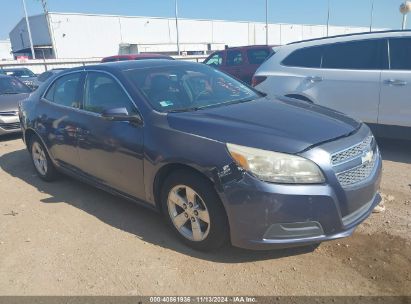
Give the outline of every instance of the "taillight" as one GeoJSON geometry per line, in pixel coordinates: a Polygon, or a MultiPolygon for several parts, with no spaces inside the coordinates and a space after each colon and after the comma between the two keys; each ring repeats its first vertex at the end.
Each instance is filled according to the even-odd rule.
{"type": "Polygon", "coordinates": [[[267,77],[265,76],[254,76],[252,79],[252,86],[254,87],[258,85],[267,79],[267,77]]]}

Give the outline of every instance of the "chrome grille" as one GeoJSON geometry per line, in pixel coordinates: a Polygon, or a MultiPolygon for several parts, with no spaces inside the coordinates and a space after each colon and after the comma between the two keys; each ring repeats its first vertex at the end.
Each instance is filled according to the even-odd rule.
{"type": "Polygon", "coordinates": [[[352,185],[362,181],[369,177],[375,165],[377,155],[375,153],[372,160],[361,165],[340,173],[336,174],[338,180],[343,187],[352,185]]]}
{"type": "Polygon", "coordinates": [[[17,116],[18,114],[18,112],[16,111],[5,111],[1,112],[0,110],[0,116],[17,116]]]}
{"type": "Polygon", "coordinates": [[[337,165],[353,159],[359,156],[361,156],[364,151],[369,150],[372,145],[373,140],[373,136],[368,136],[360,143],[354,146],[344,150],[336,153],[332,155],[331,159],[332,165],[337,165]]]}
{"type": "Polygon", "coordinates": [[[21,127],[19,122],[15,122],[17,123],[0,123],[0,128],[4,129],[5,130],[13,130],[20,129],[21,127]]]}

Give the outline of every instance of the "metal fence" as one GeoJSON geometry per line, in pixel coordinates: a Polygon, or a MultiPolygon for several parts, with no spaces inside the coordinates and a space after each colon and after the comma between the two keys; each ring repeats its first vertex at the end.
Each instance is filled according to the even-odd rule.
{"type": "MultiPolygon", "coordinates": [[[[100,63],[102,58],[89,58],[87,59],[56,59],[34,60],[30,60],[26,62],[19,62],[15,60],[11,61],[0,61],[0,69],[15,68],[28,68],[36,74],[40,74],[48,70],[59,68],[70,68],[89,65],[96,64],[100,63]]],[[[173,56],[176,60],[180,60],[197,62],[201,62],[208,56],[204,55],[198,55],[194,56],[173,56]]]]}

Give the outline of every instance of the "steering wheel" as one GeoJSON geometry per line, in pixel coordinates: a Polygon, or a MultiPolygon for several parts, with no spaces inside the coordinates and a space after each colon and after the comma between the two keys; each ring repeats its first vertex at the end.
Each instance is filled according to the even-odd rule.
{"type": "Polygon", "coordinates": [[[198,101],[202,99],[200,98],[207,96],[208,94],[209,96],[211,92],[208,90],[204,90],[200,92],[199,92],[195,98],[194,97],[194,101],[198,101]]]}

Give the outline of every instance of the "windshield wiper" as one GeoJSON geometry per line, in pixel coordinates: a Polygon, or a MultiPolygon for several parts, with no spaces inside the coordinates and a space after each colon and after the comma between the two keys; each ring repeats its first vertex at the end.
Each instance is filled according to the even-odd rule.
{"type": "Polygon", "coordinates": [[[224,104],[235,104],[247,102],[255,100],[256,98],[247,97],[242,99],[231,101],[224,104]]]}
{"type": "Polygon", "coordinates": [[[212,104],[199,107],[194,107],[182,109],[178,109],[167,111],[167,113],[174,113],[189,112],[196,111],[208,108],[212,108],[221,106],[235,104],[247,102],[255,100],[255,98],[252,98],[248,97],[246,98],[245,98],[237,100],[228,101],[216,104],[212,104]]]}
{"type": "Polygon", "coordinates": [[[203,108],[204,107],[191,107],[193,108],[178,109],[167,111],[167,113],[177,113],[186,112],[197,111],[203,108]]]}
{"type": "Polygon", "coordinates": [[[9,91],[11,92],[1,92],[0,95],[6,95],[19,94],[19,92],[13,92],[9,91]]]}

